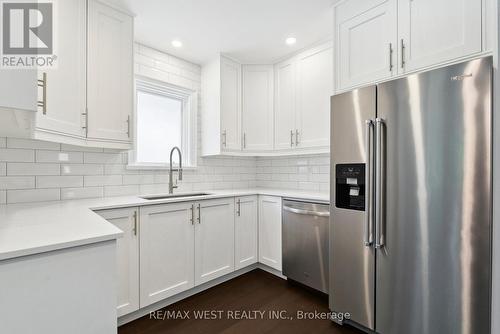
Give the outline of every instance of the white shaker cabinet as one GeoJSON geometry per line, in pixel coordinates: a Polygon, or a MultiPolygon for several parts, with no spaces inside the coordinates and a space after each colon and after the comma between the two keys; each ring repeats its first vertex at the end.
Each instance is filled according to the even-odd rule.
{"type": "Polygon", "coordinates": [[[194,236],[195,240],[195,285],[199,285],[232,272],[234,271],[234,198],[223,198],[221,199],[205,200],[196,203],[197,218],[195,222],[195,232],[194,236]]]}
{"type": "Polygon", "coordinates": [[[242,146],[244,151],[269,151],[273,149],[274,120],[273,113],[274,108],[273,104],[274,98],[274,74],[272,65],[243,65],[242,70],[242,77],[243,81],[242,90],[243,94],[242,99],[242,121],[243,141],[242,146]]]}
{"type": "Polygon", "coordinates": [[[98,1],[94,0],[89,2],[88,27],[89,34],[88,39],[89,46],[88,59],[88,66],[87,96],[88,118],[87,123],[88,139],[96,142],[105,141],[130,142],[131,134],[131,119],[133,107],[133,21],[132,17],[98,1]]]}
{"type": "Polygon", "coordinates": [[[44,105],[38,107],[35,138],[46,139],[42,136],[53,134],[64,136],[84,138],[85,134],[84,123],[84,115],[86,111],[86,77],[87,25],[86,18],[87,0],[66,0],[58,2],[58,11],[64,14],[53,17],[57,20],[57,41],[59,46],[56,50],[57,54],[57,68],[38,71],[38,79],[44,81],[44,87],[38,88],[38,98],[44,105]]]}
{"type": "Polygon", "coordinates": [[[307,51],[300,54],[297,59],[297,71],[296,122],[295,144],[297,148],[314,148],[329,147],[330,143],[330,97],[333,91],[333,51],[331,43],[327,43],[307,51]]]}
{"type": "Polygon", "coordinates": [[[235,198],[236,203],[235,230],[235,270],[237,270],[258,262],[258,201],[257,196],[244,196],[235,198]]]}
{"type": "Polygon", "coordinates": [[[116,259],[117,265],[117,315],[119,317],[139,309],[139,263],[138,208],[125,208],[123,209],[117,209],[107,210],[96,212],[101,216],[124,232],[123,237],[118,239],[116,243],[117,253],[116,259]]]}
{"type": "Polygon", "coordinates": [[[349,0],[342,3],[335,8],[335,26],[336,54],[337,82],[338,88],[347,88],[363,83],[389,78],[396,73],[397,49],[397,0],[373,0],[363,1],[349,0]]]}
{"type": "Polygon", "coordinates": [[[296,103],[295,99],[296,93],[296,62],[292,59],[290,59],[275,65],[275,124],[274,122],[275,130],[275,139],[274,145],[276,150],[291,149],[294,147],[295,123],[296,103]]]}
{"type": "Polygon", "coordinates": [[[281,197],[265,196],[259,196],[259,262],[277,270],[282,271],[282,202],[281,197]]]}
{"type": "Polygon", "coordinates": [[[194,203],[183,203],[149,206],[140,208],[140,306],[144,307],[194,287],[194,253],[195,249],[194,240],[194,203]]]}
{"type": "Polygon", "coordinates": [[[398,0],[398,24],[400,56],[400,70],[405,71],[411,71],[480,52],[482,45],[482,0],[442,0],[438,1],[428,0],[398,0]]]}
{"type": "Polygon", "coordinates": [[[202,154],[205,156],[222,154],[241,151],[241,144],[242,140],[241,135],[241,65],[234,61],[223,56],[220,56],[211,62],[203,66],[201,78],[202,90],[202,118],[201,122],[202,130],[202,154]]]}

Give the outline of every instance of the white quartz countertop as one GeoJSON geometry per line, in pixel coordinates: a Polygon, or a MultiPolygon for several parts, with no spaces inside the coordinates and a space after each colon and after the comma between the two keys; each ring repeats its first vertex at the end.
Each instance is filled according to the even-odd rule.
{"type": "Polygon", "coordinates": [[[30,255],[72,247],[115,239],[121,237],[123,232],[94,212],[98,210],[140,206],[227,197],[251,195],[266,195],[303,200],[323,202],[329,202],[329,194],[290,190],[257,188],[255,189],[199,191],[210,194],[203,196],[147,200],[137,196],[115,197],[80,200],[18,204],[0,205],[0,261],[22,256],[30,255]]]}

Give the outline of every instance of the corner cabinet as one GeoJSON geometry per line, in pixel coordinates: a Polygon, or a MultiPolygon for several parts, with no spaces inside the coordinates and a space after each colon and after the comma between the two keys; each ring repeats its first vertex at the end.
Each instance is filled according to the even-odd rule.
{"type": "Polygon", "coordinates": [[[16,93],[11,97],[0,95],[0,107],[2,111],[0,126],[0,136],[7,136],[36,139],[81,146],[127,149],[131,148],[131,133],[130,129],[133,106],[133,17],[129,14],[98,0],[64,0],[58,6],[59,15],[55,16],[58,34],[56,54],[57,58],[57,67],[53,69],[25,70],[9,70],[12,74],[0,76],[0,86],[16,93]],[[9,81],[15,83],[13,88],[9,81]],[[14,81],[9,77],[15,77],[14,81]]]}
{"type": "Polygon", "coordinates": [[[272,151],[273,147],[274,122],[273,111],[274,107],[273,103],[274,99],[274,73],[272,65],[243,65],[242,70],[242,78],[243,82],[242,89],[243,94],[242,103],[242,121],[243,141],[242,145],[243,151],[253,152],[272,151]]]}
{"type": "Polygon", "coordinates": [[[219,57],[202,68],[202,123],[202,154],[206,156],[211,155],[218,155],[228,152],[234,152],[241,151],[241,84],[241,65],[231,59],[221,56],[219,57]]]}
{"type": "Polygon", "coordinates": [[[139,247],[138,224],[138,208],[125,208],[123,209],[115,209],[99,211],[96,213],[123,231],[124,234],[122,238],[117,239],[116,248],[117,248],[116,265],[118,281],[117,282],[117,316],[119,317],[139,309],[139,247]]]}
{"type": "Polygon", "coordinates": [[[339,92],[365,84],[374,83],[412,72],[463,60],[472,57],[489,54],[487,37],[495,29],[484,7],[488,8],[490,0],[445,0],[441,1],[423,0],[369,0],[365,1],[347,0],[334,5],[334,33],[336,75],[336,84],[335,91],[339,92]]]}

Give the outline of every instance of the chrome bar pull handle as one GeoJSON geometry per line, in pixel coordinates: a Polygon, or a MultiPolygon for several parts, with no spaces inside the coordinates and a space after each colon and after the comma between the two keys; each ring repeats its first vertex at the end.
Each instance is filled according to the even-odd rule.
{"type": "Polygon", "coordinates": [[[130,137],[130,125],[131,127],[130,120],[130,116],[129,114],[126,121],[127,123],[127,135],[129,139],[130,137]]]}
{"type": "Polygon", "coordinates": [[[246,148],[246,133],[244,133],[243,136],[243,148],[246,148]]]}
{"type": "Polygon", "coordinates": [[[137,215],[137,211],[134,211],[133,215],[134,225],[133,231],[135,236],[137,236],[138,230],[138,224],[137,215]]]}
{"type": "Polygon", "coordinates": [[[197,218],[198,224],[201,224],[201,204],[198,204],[198,216],[197,218]]]}
{"type": "Polygon", "coordinates": [[[293,130],[290,130],[290,147],[293,147],[294,143],[294,134],[293,130]]]}
{"type": "Polygon", "coordinates": [[[38,79],[37,82],[37,86],[42,88],[42,99],[41,101],[37,101],[37,106],[42,108],[42,111],[43,115],[47,115],[47,73],[43,71],[42,78],[43,79],[38,79]]]}
{"type": "Polygon", "coordinates": [[[393,50],[392,43],[389,43],[389,71],[392,72],[393,70],[393,50]]]}
{"type": "Polygon", "coordinates": [[[406,47],[404,43],[404,41],[405,40],[401,39],[401,68],[404,69],[405,67],[405,55],[406,47]]]}
{"type": "Polygon", "coordinates": [[[222,145],[225,147],[227,147],[227,130],[223,130],[222,135],[222,145]]]}
{"type": "Polygon", "coordinates": [[[299,144],[299,131],[297,128],[295,131],[295,146],[298,146],[299,144]]]}
{"type": "Polygon", "coordinates": [[[373,243],[373,189],[372,185],[373,179],[373,143],[372,139],[373,133],[373,120],[366,120],[365,125],[366,126],[365,131],[366,160],[365,183],[366,190],[365,193],[365,213],[364,240],[364,245],[369,248],[373,243]]]}
{"type": "Polygon", "coordinates": [[[376,189],[375,204],[375,248],[381,249],[385,244],[385,238],[383,228],[384,191],[385,181],[384,179],[385,175],[385,150],[383,136],[383,132],[385,127],[385,123],[383,119],[377,118],[376,121],[376,159],[376,179],[375,185],[376,189]]]}
{"type": "Polygon", "coordinates": [[[237,201],[237,216],[241,216],[241,201],[239,198],[237,201]]]}

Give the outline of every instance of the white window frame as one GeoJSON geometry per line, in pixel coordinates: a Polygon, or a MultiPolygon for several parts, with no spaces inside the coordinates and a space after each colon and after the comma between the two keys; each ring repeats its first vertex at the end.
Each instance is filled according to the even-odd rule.
{"type": "Polygon", "coordinates": [[[196,91],[177,86],[172,84],[136,75],[135,79],[134,96],[133,138],[134,148],[128,153],[128,169],[142,169],[153,170],[157,169],[161,170],[165,169],[169,169],[169,163],[156,163],[138,162],[136,153],[137,145],[137,96],[139,91],[180,100],[182,103],[182,148],[181,146],[183,168],[196,168],[197,164],[197,123],[198,95],[196,91]]]}

